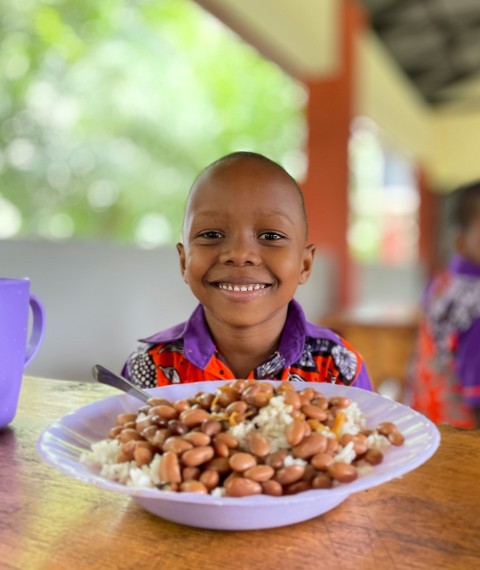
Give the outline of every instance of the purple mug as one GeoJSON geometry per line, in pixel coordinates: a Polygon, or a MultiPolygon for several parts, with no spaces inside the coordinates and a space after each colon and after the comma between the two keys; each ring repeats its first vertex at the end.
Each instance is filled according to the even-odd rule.
{"type": "Polygon", "coordinates": [[[26,279],[0,278],[0,429],[9,424],[15,417],[24,370],[36,354],[43,337],[45,326],[45,317],[44,310],[40,302],[30,291],[30,281],[26,279]],[[30,337],[28,339],[29,308],[31,308],[33,316],[30,337]]]}

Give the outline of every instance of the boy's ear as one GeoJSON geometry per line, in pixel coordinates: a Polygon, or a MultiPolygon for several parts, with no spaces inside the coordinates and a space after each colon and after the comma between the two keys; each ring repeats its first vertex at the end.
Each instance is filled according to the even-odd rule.
{"type": "Polygon", "coordinates": [[[182,277],[185,282],[185,274],[186,270],[185,257],[185,249],[183,244],[179,242],[179,243],[176,244],[176,248],[179,255],[180,267],[182,277]]]}
{"type": "Polygon", "coordinates": [[[303,255],[302,264],[301,270],[299,278],[299,284],[303,284],[307,281],[310,276],[312,270],[314,258],[316,247],[313,243],[305,246],[303,255]]]}

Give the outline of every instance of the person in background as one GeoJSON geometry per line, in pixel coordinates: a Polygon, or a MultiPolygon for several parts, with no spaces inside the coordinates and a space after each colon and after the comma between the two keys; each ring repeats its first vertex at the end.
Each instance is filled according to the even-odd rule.
{"type": "Polygon", "coordinates": [[[298,285],[306,282],[311,272],[315,247],[307,242],[307,222],[302,193],[296,182],[281,166],[262,155],[249,152],[236,152],[221,158],[206,168],[195,180],[188,197],[183,229],[183,243],[177,244],[182,276],[200,303],[189,320],[143,340],[137,350],[130,355],[123,369],[123,375],[143,387],[208,380],[253,379],[270,379],[337,383],[372,390],[363,359],[351,346],[332,331],[308,322],[300,305],[293,298],[298,285]]]}
{"type": "Polygon", "coordinates": [[[419,333],[412,363],[411,392],[411,406],[422,412],[436,423],[444,422],[458,427],[469,428],[480,427],[480,181],[461,187],[451,194],[451,223],[453,231],[453,245],[454,253],[447,268],[438,274],[428,286],[423,299],[419,333]]]}

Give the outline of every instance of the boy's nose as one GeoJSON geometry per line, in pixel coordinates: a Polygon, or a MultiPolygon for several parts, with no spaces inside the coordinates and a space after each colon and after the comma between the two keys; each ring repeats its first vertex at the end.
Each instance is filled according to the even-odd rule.
{"type": "Polygon", "coordinates": [[[260,261],[260,257],[258,251],[258,246],[255,242],[255,240],[245,238],[225,240],[223,249],[220,254],[219,259],[220,263],[230,264],[239,266],[248,265],[257,265],[260,261]]]}

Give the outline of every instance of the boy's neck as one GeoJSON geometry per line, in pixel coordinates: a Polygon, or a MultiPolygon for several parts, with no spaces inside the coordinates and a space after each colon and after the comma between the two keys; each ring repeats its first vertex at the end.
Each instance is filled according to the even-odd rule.
{"type": "Polygon", "coordinates": [[[281,323],[267,323],[258,325],[254,327],[243,328],[223,327],[213,323],[209,323],[209,328],[218,351],[237,379],[238,378],[247,378],[249,373],[270,358],[277,350],[285,321],[281,323]]]}

